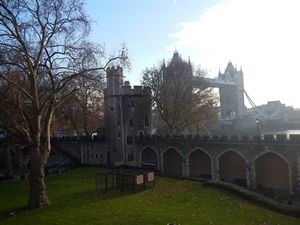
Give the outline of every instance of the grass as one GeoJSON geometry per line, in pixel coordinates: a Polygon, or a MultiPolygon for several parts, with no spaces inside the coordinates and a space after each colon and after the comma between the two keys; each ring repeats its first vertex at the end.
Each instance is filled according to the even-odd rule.
{"type": "Polygon", "coordinates": [[[168,223],[174,223],[184,225],[195,224],[199,225],[204,224],[228,224],[239,225],[255,224],[259,225],[292,224],[300,224],[300,219],[286,216],[270,211],[248,202],[226,192],[221,191],[208,187],[204,187],[201,183],[192,181],[174,179],[161,177],[157,179],[156,187],[136,194],[126,193],[122,193],[118,191],[112,191],[105,194],[97,195],[95,191],[95,182],[94,177],[95,173],[103,171],[103,169],[95,168],[80,168],[58,175],[47,177],[46,182],[48,190],[48,194],[52,204],[41,209],[27,210],[25,207],[28,199],[27,193],[28,187],[26,182],[10,182],[0,183],[0,224],[19,224],[66,225],[79,224],[90,225],[95,224],[114,225],[165,225],[168,223]],[[11,211],[15,212],[15,216],[8,216],[11,211]]]}

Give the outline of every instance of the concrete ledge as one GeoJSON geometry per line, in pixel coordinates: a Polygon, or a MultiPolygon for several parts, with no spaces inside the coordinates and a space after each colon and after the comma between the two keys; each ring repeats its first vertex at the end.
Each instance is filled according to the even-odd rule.
{"type": "Polygon", "coordinates": [[[250,190],[237,185],[225,182],[219,181],[209,181],[204,183],[204,186],[214,187],[218,188],[223,189],[240,197],[247,200],[269,209],[276,212],[295,217],[300,217],[300,207],[295,206],[281,203],[273,199],[256,192],[250,190]]]}

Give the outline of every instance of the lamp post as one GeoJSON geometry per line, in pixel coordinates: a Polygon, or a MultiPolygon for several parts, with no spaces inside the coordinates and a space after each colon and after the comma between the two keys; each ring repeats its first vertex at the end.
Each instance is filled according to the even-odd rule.
{"type": "Polygon", "coordinates": [[[260,140],[259,135],[259,120],[257,117],[256,119],[255,123],[256,121],[257,135],[257,142],[259,145],[259,138],[260,140]]]}

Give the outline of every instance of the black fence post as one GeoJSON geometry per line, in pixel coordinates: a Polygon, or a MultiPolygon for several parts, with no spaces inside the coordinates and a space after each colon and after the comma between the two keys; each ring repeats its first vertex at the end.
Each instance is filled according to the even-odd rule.
{"type": "Polygon", "coordinates": [[[135,177],[133,174],[132,179],[132,193],[136,192],[135,191],[135,177]]]}
{"type": "Polygon", "coordinates": [[[143,186],[145,191],[146,189],[146,185],[147,179],[146,181],[147,175],[146,177],[147,173],[148,172],[144,172],[143,175],[143,179],[144,181],[143,186]]]}
{"type": "Polygon", "coordinates": [[[107,175],[105,173],[105,186],[104,193],[108,192],[107,191],[107,175]]]}

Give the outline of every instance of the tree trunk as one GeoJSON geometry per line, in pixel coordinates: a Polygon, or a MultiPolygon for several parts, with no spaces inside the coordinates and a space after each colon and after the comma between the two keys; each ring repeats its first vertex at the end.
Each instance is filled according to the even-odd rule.
{"type": "Polygon", "coordinates": [[[30,186],[29,197],[29,201],[28,206],[31,208],[39,208],[50,204],[50,202],[47,195],[45,181],[45,167],[47,163],[50,153],[51,148],[50,129],[50,125],[52,120],[53,112],[53,108],[50,108],[48,113],[44,121],[44,131],[41,137],[39,130],[35,133],[35,144],[33,144],[29,150],[30,162],[30,171],[29,180],[30,186]]]}
{"type": "Polygon", "coordinates": [[[35,148],[31,150],[30,155],[30,175],[29,182],[30,186],[29,197],[29,201],[28,206],[31,208],[39,208],[43,206],[48,205],[50,204],[49,200],[47,196],[46,190],[44,170],[46,165],[47,160],[45,160],[41,153],[40,149],[36,148],[35,148]]]}
{"type": "Polygon", "coordinates": [[[6,179],[11,179],[13,177],[13,173],[11,157],[11,149],[10,149],[6,146],[4,150],[4,175],[6,179]]]}
{"type": "Polygon", "coordinates": [[[89,136],[89,132],[87,126],[87,113],[85,109],[83,109],[83,124],[84,128],[85,136],[89,136]]]}

